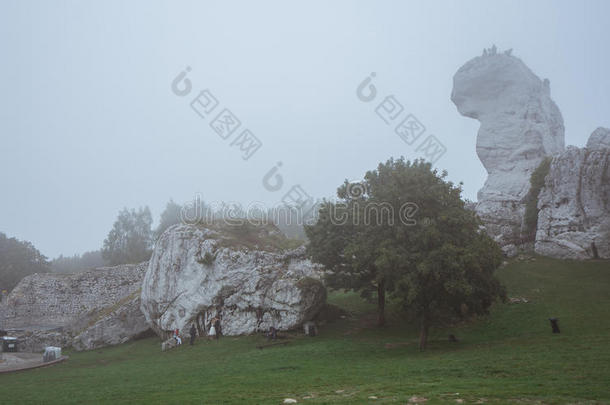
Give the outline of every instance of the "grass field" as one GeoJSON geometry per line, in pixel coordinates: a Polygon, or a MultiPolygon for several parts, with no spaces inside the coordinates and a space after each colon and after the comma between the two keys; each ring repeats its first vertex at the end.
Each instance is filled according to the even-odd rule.
{"type": "Polygon", "coordinates": [[[280,404],[284,398],[293,398],[304,404],[404,403],[425,398],[428,403],[610,403],[610,261],[574,262],[537,258],[532,261],[516,261],[501,269],[498,274],[507,287],[510,297],[525,297],[529,303],[495,305],[491,315],[454,328],[431,330],[431,341],[426,352],[417,351],[417,328],[394,314],[390,314],[387,327],[380,329],[373,327],[374,307],[353,294],[332,293],[328,300],[351,312],[349,317],[323,326],[317,338],[296,337],[289,344],[260,350],[256,346],[266,342],[262,336],[226,337],[217,342],[199,341],[192,347],[187,345],[162,354],[158,339],[147,339],[101,350],[69,354],[70,360],[54,367],[0,376],[0,403],[202,403],[206,404],[241,403],[280,404]],[[561,335],[552,335],[547,317],[560,318],[561,335]],[[461,341],[452,344],[446,339],[451,332],[461,341]]]}

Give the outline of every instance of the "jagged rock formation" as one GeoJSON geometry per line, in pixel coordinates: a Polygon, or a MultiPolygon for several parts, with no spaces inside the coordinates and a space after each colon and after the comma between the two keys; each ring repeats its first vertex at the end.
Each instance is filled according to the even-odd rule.
{"type": "Polygon", "coordinates": [[[590,150],[599,150],[610,149],[610,129],[601,127],[598,127],[590,136],[585,147],[590,150]]]}
{"type": "Polygon", "coordinates": [[[125,265],[108,268],[102,268],[75,274],[36,274],[25,277],[10,293],[0,313],[0,323],[3,329],[15,330],[15,335],[22,338],[22,345],[25,349],[35,351],[41,350],[48,345],[55,345],[63,347],[73,346],[78,350],[95,348],[125,341],[147,330],[148,327],[139,309],[139,295],[142,279],[146,270],[147,262],[137,265],[125,265]]]}
{"type": "Polygon", "coordinates": [[[600,127],[591,135],[585,148],[569,147],[564,153],[564,130],[561,114],[551,98],[548,80],[541,80],[520,60],[507,53],[499,54],[494,46],[461,67],[455,75],[452,99],[461,114],[479,120],[481,124],[477,139],[477,154],[489,174],[484,186],[479,192],[475,209],[485,224],[486,229],[509,255],[516,253],[518,247],[534,248],[537,253],[554,257],[581,259],[610,257],[610,181],[609,164],[610,130],[600,127]],[[531,174],[547,156],[553,156],[549,171],[544,180],[544,186],[537,197],[538,212],[535,238],[531,236],[534,229],[525,229],[524,222],[527,201],[536,202],[536,191],[529,195],[531,174]]]}
{"type": "Polygon", "coordinates": [[[511,56],[510,52],[498,53],[494,45],[481,56],[470,60],[458,70],[453,79],[454,86],[451,98],[460,113],[465,116],[479,120],[481,124],[478,133],[476,151],[488,174],[485,184],[478,194],[477,212],[485,223],[487,231],[508,251],[520,236],[525,206],[524,200],[529,190],[529,181],[531,174],[545,157],[561,153],[564,149],[564,128],[561,113],[551,98],[549,81],[540,79],[518,58],[511,56]]]}
{"type": "Polygon", "coordinates": [[[178,225],[169,228],[158,240],[142,285],[142,310],[151,326],[164,339],[175,329],[186,332],[193,321],[201,333],[207,333],[211,319],[218,317],[221,321],[221,330],[224,335],[237,335],[266,330],[271,326],[281,329],[292,329],[311,319],[325,303],[326,291],[320,280],[321,268],[304,257],[304,248],[283,253],[282,245],[288,241],[275,226],[254,226],[247,224],[241,226],[209,225],[204,226],[178,225]]]}
{"type": "Polygon", "coordinates": [[[592,133],[585,148],[568,147],[564,153],[552,160],[549,173],[545,179],[545,185],[539,196],[538,203],[539,212],[535,248],[536,253],[553,257],[579,259],[596,258],[610,258],[610,129],[599,128],[592,133]]]}

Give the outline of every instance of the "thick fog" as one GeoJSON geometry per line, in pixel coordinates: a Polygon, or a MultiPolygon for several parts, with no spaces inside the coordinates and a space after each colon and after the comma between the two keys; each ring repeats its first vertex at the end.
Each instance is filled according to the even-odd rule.
{"type": "Polygon", "coordinates": [[[423,157],[414,145],[408,145],[374,111],[380,100],[392,94],[447,150],[435,163],[436,168],[448,170],[450,180],[464,182],[464,197],[474,200],[487,175],[474,150],[479,122],[460,115],[450,99],[453,75],[461,65],[495,43],[500,52],[510,48],[539,76],[550,80],[552,97],[562,111],[566,129],[566,144],[582,146],[596,126],[610,127],[610,66],[608,18],[610,2],[498,1],[303,1],[218,1],[194,2],[92,1],[0,1],[0,231],[31,242],[49,258],[99,249],[120,209],[149,205],[156,222],[170,197],[183,204],[199,194],[206,201],[262,202],[270,207],[279,204],[294,185],[314,198],[331,197],[344,179],[360,179],[366,171],[392,156],[423,157]],[[242,125],[231,134],[213,129],[215,116],[227,108],[242,125]],[[370,75],[378,97],[372,104],[357,97],[357,87],[370,75]],[[261,147],[244,150],[238,139],[246,128],[261,147]],[[265,187],[262,180],[279,162],[272,187],[265,187]],[[184,71],[188,82],[174,79],[184,71]]]}

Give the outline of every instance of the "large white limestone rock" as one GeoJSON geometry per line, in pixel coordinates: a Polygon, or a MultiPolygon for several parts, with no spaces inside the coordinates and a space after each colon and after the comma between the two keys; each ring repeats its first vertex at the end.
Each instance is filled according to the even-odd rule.
{"type": "Polygon", "coordinates": [[[584,259],[599,257],[610,258],[610,129],[598,128],[590,137],[585,148],[568,147],[564,153],[552,160],[549,173],[545,179],[545,187],[541,190],[538,200],[539,213],[535,247],[536,252],[543,255],[561,258],[584,259]]]}
{"type": "Polygon", "coordinates": [[[483,187],[479,192],[476,210],[485,223],[487,231],[502,245],[509,249],[520,235],[525,208],[524,200],[529,190],[531,174],[545,157],[561,153],[564,149],[564,128],[561,113],[551,98],[549,81],[540,79],[519,59],[507,53],[497,53],[495,47],[463,65],[454,76],[451,98],[460,113],[465,116],[479,120],[481,124],[478,133],[476,147],[477,154],[489,175],[483,187]]]}
{"type": "Polygon", "coordinates": [[[142,286],[141,309],[152,328],[162,337],[166,337],[175,329],[185,332],[191,323],[195,323],[201,332],[207,332],[212,318],[217,317],[221,319],[221,330],[224,335],[241,335],[266,330],[271,326],[284,330],[294,328],[313,317],[325,303],[326,292],[321,280],[321,268],[305,258],[303,248],[282,253],[278,246],[287,240],[275,226],[217,226],[176,225],[166,230],[157,242],[142,286]]]}

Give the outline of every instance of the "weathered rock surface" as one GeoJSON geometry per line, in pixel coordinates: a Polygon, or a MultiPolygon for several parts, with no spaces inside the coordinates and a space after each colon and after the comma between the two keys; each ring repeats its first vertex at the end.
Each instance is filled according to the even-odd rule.
{"type": "Polygon", "coordinates": [[[79,320],[78,323],[81,327],[72,326],[72,331],[78,333],[72,340],[72,346],[77,350],[88,350],[96,348],[124,343],[138,337],[146,332],[150,328],[145,318],[140,309],[140,290],[138,290],[126,297],[111,307],[102,309],[101,311],[94,311],[89,315],[79,320]]]}
{"type": "Polygon", "coordinates": [[[195,322],[200,333],[207,332],[211,318],[219,317],[221,321],[221,330],[224,335],[247,334],[268,329],[271,325],[278,329],[292,329],[311,319],[325,303],[326,291],[320,280],[322,269],[305,258],[303,248],[283,253],[276,246],[286,239],[274,226],[256,227],[245,227],[177,225],[168,229],[158,240],[142,285],[142,310],[153,329],[165,339],[174,328],[186,333],[191,322],[195,322]]]}
{"type": "Polygon", "coordinates": [[[585,147],[590,150],[597,150],[610,149],[610,129],[601,127],[598,127],[590,136],[585,147]]]}
{"type": "Polygon", "coordinates": [[[552,160],[549,173],[545,179],[545,185],[539,196],[538,203],[539,212],[535,248],[536,252],[543,255],[561,258],[582,259],[599,257],[610,258],[610,129],[598,128],[590,137],[585,148],[568,147],[564,153],[552,160]]]}
{"type": "Polygon", "coordinates": [[[561,153],[564,149],[564,128],[561,113],[551,98],[549,81],[540,79],[519,59],[507,53],[497,53],[494,45],[482,55],[469,61],[458,70],[453,79],[454,84],[451,98],[460,113],[465,116],[479,120],[481,124],[477,138],[476,151],[488,174],[487,180],[478,194],[477,213],[485,221],[487,231],[502,245],[511,250],[510,244],[520,235],[525,208],[524,199],[529,191],[531,174],[545,157],[561,153]]]}
{"type": "Polygon", "coordinates": [[[10,293],[0,313],[0,324],[2,328],[15,330],[15,334],[22,339],[22,347],[31,350],[41,350],[48,345],[65,347],[73,345],[77,350],[94,348],[123,342],[140,333],[144,332],[148,327],[139,309],[139,293],[148,262],[137,265],[125,265],[107,268],[102,268],[75,274],[36,274],[25,277],[10,293]]]}

